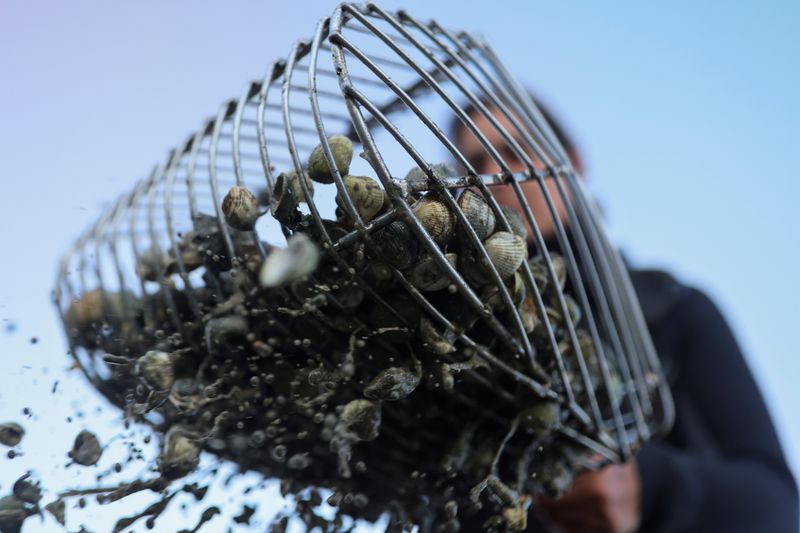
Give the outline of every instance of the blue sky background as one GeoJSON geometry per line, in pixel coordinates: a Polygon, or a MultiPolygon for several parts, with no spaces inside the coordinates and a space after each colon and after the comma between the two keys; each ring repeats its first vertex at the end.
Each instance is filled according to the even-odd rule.
{"type": "MultiPolygon", "coordinates": [[[[800,1],[549,2],[424,1],[383,1],[385,7],[406,7],[419,18],[435,18],[448,27],[483,32],[512,72],[537,90],[584,146],[591,186],[605,207],[613,237],[638,264],[664,267],[712,294],[731,322],[770,407],[795,472],[800,466],[800,386],[798,259],[800,255],[798,144],[800,140],[800,1]]],[[[5,0],[0,5],[0,241],[0,320],[0,349],[5,365],[0,377],[0,420],[24,419],[20,409],[30,405],[34,414],[20,459],[0,458],[0,493],[28,468],[36,468],[49,486],[71,486],[90,480],[91,473],[64,470],[66,442],[83,427],[93,427],[109,438],[117,415],[75,375],[68,374],[64,340],[49,300],[57,258],[110,201],[129,188],[227,98],[239,95],[247,80],[260,78],[270,61],[286,54],[295,39],[310,36],[317,19],[331,12],[336,2],[310,1],[163,2],[37,1],[5,0]],[[77,408],[84,411],[83,419],[65,421],[77,408]],[[54,380],[61,382],[55,395],[50,393],[54,380]]],[[[125,503],[111,510],[94,506],[73,515],[69,525],[103,529],[113,518],[136,507],[125,503]]],[[[30,521],[24,533],[50,530],[54,523],[30,521]]]]}

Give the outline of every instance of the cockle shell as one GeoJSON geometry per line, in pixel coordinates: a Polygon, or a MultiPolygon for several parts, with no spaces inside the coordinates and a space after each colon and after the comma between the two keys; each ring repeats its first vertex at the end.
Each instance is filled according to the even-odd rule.
{"type": "Polygon", "coordinates": [[[581,308],[577,302],[573,297],[568,294],[565,294],[564,297],[566,305],[568,312],[573,324],[576,325],[579,323],[582,317],[582,312],[581,308]]]}
{"type": "Polygon", "coordinates": [[[487,253],[492,263],[497,270],[502,279],[506,279],[514,274],[526,258],[527,248],[525,241],[519,236],[513,233],[500,231],[495,233],[484,242],[487,253]]]}
{"type": "Polygon", "coordinates": [[[438,331],[431,321],[426,317],[422,315],[420,322],[420,334],[423,341],[423,345],[426,349],[435,354],[442,355],[454,352],[456,349],[453,343],[453,339],[447,337],[438,331]]]}
{"type": "Polygon", "coordinates": [[[204,336],[206,344],[206,348],[212,353],[216,353],[227,339],[243,336],[248,332],[248,322],[243,316],[236,314],[231,314],[233,315],[214,318],[207,321],[204,330],[204,336]]]}
{"type": "Polygon", "coordinates": [[[199,464],[200,448],[197,439],[193,438],[192,434],[180,426],[173,426],[166,434],[162,450],[158,460],[158,466],[159,470],[165,477],[175,479],[183,476],[194,470],[199,464]]]}
{"type": "MultiPolygon", "coordinates": [[[[353,155],[353,145],[349,138],[341,135],[334,135],[327,138],[337,168],[341,176],[348,174],[353,155]]],[[[307,166],[310,178],[320,183],[333,183],[333,174],[324,153],[323,145],[319,144],[314,148],[309,156],[307,166]]]]}
{"type": "Polygon", "coordinates": [[[257,198],[250,190],[242,186],[236,185],[231,188],[222,201],[222,208],[227,224],[240,231],[248,231],[253,229],[260,214],[257,198]]]}
{"type": "Polygon", "coordinates": [[[419,246],[418,241],[409,228],[403,221],[395,221],[374,233],[375,245],[379,254],[379,258],[397,269],[404,270],[413,265],[417,258],[419,246]]]}
{"type": "Polygon", "coordinates": [[[417,386],[420,380],[419,376],[407,368],[399,367],[391,367],[383,370],[364,387],[364,395],[369,398],[377,400],[399,400],[409,395],[417,386]]]}
{"type": "MultiPolygon", "coordinates": [[[[552,307],[546,305],[545,310],[549,323],[550,329],[555,333],[563,326],[563,316],[560,311],[552,307]]],[[[537,315],[538,320],[535,325],[533,333],[536,338],[543,342],[549,341],[548,328],[546,327],[544,319],[538,314],[537,315]]]]}
{"type": "MultiPolygon", "coordinates": [[[[367,176],[353,176],[347,175],[343,177],[345,188],[355,207],[359,215],[364,222],[368,222],[381,212],[384,205],[385,193],[376,180],[367,176]]],[[[344,200],[337,194],[336,201],[340,208],[344,211],[344,200]]]]}
{"type": "Polygon", "coordinates": [[[518,306],[522,304],[527,295],[527,285],[523,276],[519,270],[514,272],[513,277],[509,279],[507,284],[509,288],[514,304],[518,306]]]}
{"type": "Polygon", "coordinates": [[[561,413],[559,404],[553,401],[540,400],[522,410],[520,414],[520,422],[523,428],[529,433],[539,435],[543,435],[548,433],[557,427],[560,422],[560,415],[561,413]]]}
{"type": "Polygon", "coordinates": [[[495,215],[490,206],[482,196],[468,188],[461,195],[458,200],[458,204],[465,216],[468,222],[472,227],[480,240],[484,240],[494,231],[496,220],[495,215]]]}
{"type": "MultiPolygon", "coordinates": [[[[542,293],[550,288],[555,287],[552,282],[545,258],[541,254],[529,259],[528,263],[539,290],[542,293]]],[[[564,258],[556,252],[548,252],[556,278],[559,289],[563,290],[566,284],[567,272],[566,264],[564,258]]]]}
{"type": "Polygon", "coordinates": [[[159,273],[165,274],[171,260],[156,244],[143,252],[139,257],[135,268],[138,276],[146,281],[157,281],[159,277],[159,273]]]}
{"type": "Polygon", "coordinates": [[[277,177],[270,200],[270,206],[271,212],[275,219],[284,224],[291,227],[296,223],[299,218],[300,214],[297,209],[298,205],[298,199],[296,195],[291,176],[282,173],[277,177]]]}
{"type": "Polygon", "coordinates": [[[19,424],[12,422],[0,424],[0,444],[11,447],[17,446],[25,434],[24,428],[19,424]]]}
{"type": "Polygon", "coordinates": [[[529,334],[533,333],[536,326],[539,322],[539,318],[533,296],[527,296],[518,307],[518,310],[522,319],[524,330],[529,334]]]}
{"type": "Polygon", "coordinates": [[[452,236],[455,223],[455,215],[444,201],[432,195],[425,195],[411,208],[417,217],[422,225],[434,240],[441,245],[445,243],[452,236]]]}
{"type": "Polygon", "coordinates": [[[364,441],[374,440],[378,436],[381,420],[381,411],[380,404],[366,399],[357,399],[351,401],[345,405],[341,413],[340,418],[341,423],[358,439],[364,441]]]}
{"type": "Polygon", "coordinates": [[[136,373],[140,375],[150,387],[157,391],[165,391],[171,388],[175,380],[174,362],[175,358],[172,354],[157,350],[152,350],[147,352],[137,360],[136,373]]]}
{"type": "MultiPolygon", "coordinates": [[[[295,171],[291,171],[289,172],[280,174],[277,179],[281,179],[281,175],[287,182],[287,186],[291,187],[294,196],[298,202],[307,202],[307,200],[301,184],[300,175],[295,171]]],[[[304,180],[310,196],[313,197],[314,191],[313,182],[307,172],[303,172],[304,180]]]]}
{"type": "MultiPolygon", "coordinates": [[[[427,256],[418,263],[411,273],[409,280],[412,285],[421,290],[430,291],[435,291],[443,289],[451,283],[450,277],[445,273],[441,269],[432,256],[427,256]]],[[[448,252],[445,256],[449,263],[455,266],[457,261],[457,254],[448,252]]]]}
{"type": "Polygon", "coordinates": [[[96,464],[99,460],[103,451],[96,436],[92,433],[83,429],[76,437],[72,449],[68,454],[75,463],[85,466],[90,466],[96,464]]]}
{"type": "MultiPolygon", "coordinates": [[[[444,163],[430,165],[432,172],[437,179],[444,179],[450,176],[454,176],[455,174],[454,170],[444,163]]],[[[405,180],[409,182],[424,182],[428,180],[428,176],[422,168],[415,166],[405,175],[405,180]]]]}
{"type": "Polygon", "coordinates": [[[500,208],[507,220],[512,232],[527,241],[528,233],[526,225],[518,211],[506,205],[501,205],[500,208]]]}
{"type": "MultiPolygon", "coordinates": [[[[187,238],[192,236],[188,234],[178,243],[178,251],[183,268],[187,273],[191,272],[203,265],[203,259],[199,251],[187,238]]],[[[165,273],[169,275],[181,272],[178,260],[175,256],[171,248],[168,253],[165,268],[165,273]]]]}

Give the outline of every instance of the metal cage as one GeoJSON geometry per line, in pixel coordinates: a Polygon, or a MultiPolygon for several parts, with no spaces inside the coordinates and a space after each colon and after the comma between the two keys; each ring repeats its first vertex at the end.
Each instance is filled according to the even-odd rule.
{"type": "MultiPolygon", "coordinates": [[[[180,236],[193,229],[193,220],[208,214],[224,239],[225,252],[234,270],[244,262],[236,233],[225,222],[220,201],[232,184],[273,193],[279,171],[303,172],[308,153],[320,142],[333,175],[333,184],[299,182],[307,200],[302,213],[311,222],[325,256],[340,265],[365,292],[367,301],[392,309],[392,305],[350,263],[345,252],[360,244],[380,255],[376,234],[397,220],[406,224],[421,248],[449,278],[454,298],[474,313],[494,341],[474,337],[443,309],[441,302],[413,286],[402,268],[392,268],[393,279],[441,330],[475,353],[489,370],[466,369],[460,379],[512,403],[519,389],[560,402],[566,414],[558,432],[607,462],[625,460],[645,441],[672,424],[670,395],[625,266],[607,237],[599,214],[558,139],[522,85],[512,77],[483,38],[447,30],[434,21],[422,22],[402,10],[391,14],[371,2],[363,5],[343,4],[319,23],[312,38],[295,43],[286,59],[271,64],[262,80],[250,82],[238,99],[232,99],[100,217],[65,254],[60,264],[54,295],[75,358],[91,383],[120,405],[124,403],[103,360],[103,353],[142,352],[166,336],[185,335],[187,324],[208,314],[208,290],[215,302],[225,302],[229,290],[209,268],[190,269],[181,259],[180,236]],[[525,260],[519,270],[546,333],[540,342],[531,339],[511,292],[458,203],[458,193],[468,189],[479,193],[490,206],[500,230],[511,231],[510,220],[494,196],[500,186],[512,189],[542,269],[539,273],[525,260]],[[416,216],[410,203],[427,192],[444,200],[455,215],[461,247],[488,267],[486,272],[504,311],[488,306],[485,297],[448,258],[416,216]],[[363,221],[336,165],[328,138],[335,134],[349,136],[363,151],[349,172],[377,176],[390,204],[381,215],[363,221]],[[103,308],[103,323],[92,343],[80,336],[69,319],[70,304],[90,295],[103,308]],[[447,129],[454,122],[500,171],[482,175],[447,129]],[[348,232],[332,232],[326,221],[336,216],[336,197],[341,213],[354,221],[348,232]],[[550,297],[540,291],[536,276],[548,278],[558,288],[550,297]],[[543,352],[552,360],[554,380],[549,380],[540,366],[543,352]],[[563,258],[567,282],[560,286],[556,253],[563,258]],[[536,210],[527,199],[533,193],[542,201],[536,210]],[[552,235],[542,233],[543,221],[550,219],[552,235]],[[590,340],[597,357],[589,360],[586,339],[590,340]],[[570,311],[574,302],[584,311],[579,318],[570,311]],[[163,267],[167,257],[175,258],[170,270],[163,267]],[[155,263],[157,268],[145,272],[140,265],[155,263]],[[556,311],[564,324],[550,324],[556,311]],[[400,177],[409,168],[421,170],[400,177]],[[434,165],[448,159],[447,168],[434,165]]],[[[248,241],[256,263],[298,230],[270,216],[262,216],[248,241]]],[[[478,417],[490,416],[456,385],[454,395],[478,417]]]]}

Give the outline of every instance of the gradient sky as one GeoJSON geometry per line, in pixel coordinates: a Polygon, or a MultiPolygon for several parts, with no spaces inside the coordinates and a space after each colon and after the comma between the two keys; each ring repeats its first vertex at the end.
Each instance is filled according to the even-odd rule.
{"type": "MultiPolygon", "coordinates": [[[[607,212],[612,235],[637,264],[663,267],[711,294],[731,322],[770,407],[794,470],[800,468],[800,386],[798,259],[800,255],[798,144],[800,140],[800,1],[551,2],[383,1],[384,7],[406,7],[419,18],[435,18],[450,28],[481,31],[515,75],[537,90],[584,147],[590,183],[607,212]]],[[[28,468],[37,468],[47,484],[64,487],[85,482],[91,475],[63,469],[65,443],[82,427],[105,428],[106,437],[118,416],[78,377],[67,373],[66,347],[49,298],[58,257],[111,200],[127,190],[228,97],[238,96],[247,81],[260,78],[270,61],[286,54],[295,39],[310,36],[316,21],[336,6],[330,1],[134,2],[3,0],[0,4],[0,220],[0,320],[0,352],[7,364],[0,376],[0,420],[23,419],[20,409],[30,405],[34,414],[20,459],[0,458],[0,494],[28,468]],[[76,408],[85,411],[84,419],[65,421],[76,408]],[[50,393],[54,380],[61,382],[55,395],[50,393]]],[[[103,529],[116,515],[136,509],[125,504],[109,511],[95,506],[74,515],[69,525],[103,529]]],[[[46,531],[55,524],[31,520],[23,532],[46,531]]]]}

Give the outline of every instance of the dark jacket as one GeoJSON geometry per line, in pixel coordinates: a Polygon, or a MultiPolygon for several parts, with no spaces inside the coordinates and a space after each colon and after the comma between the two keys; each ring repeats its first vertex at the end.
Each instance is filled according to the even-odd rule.
{"type": "MultiPolygon", "coordinates": [[[[642,517],[641,532],[712,533],[797,533],[799,528],[797,487],[785,459],[767,409],[729,326],[713,302],[701,291],[685,286],[666,273],[653,270],[629,270],[657,351],[670,383],[676,407],[676,421],[671,431],[664,439],[647,443],[636,457],[642,480],[642,517]]],[[[461,531],[480,531],[482,521],[466,519],[461,531]]],[[[527,531],[544,531],[532,509],[527,531]]]]}
{"type": "Polygon", "coordinates": [[[714,303],[701,291],[683,285],[664,272],[639,270],[630,272],[652,337],[670,383],[676,407],[676,423],[665,439],[646,444],[637,457],[643,485],[643,519],[641,531],[652,532],[796,533],[799,529],[797,487],[784,457],[767,408],[728,324],[714,303]]]}

